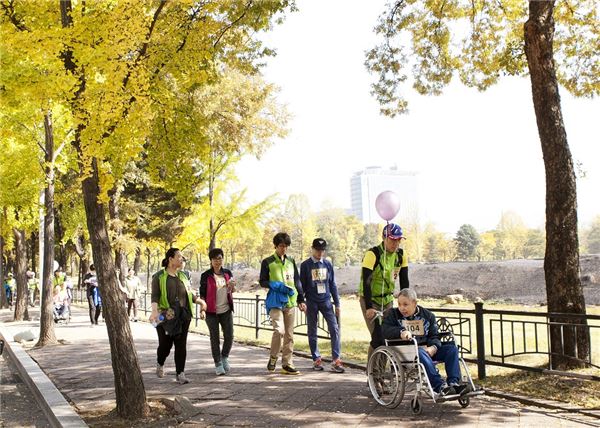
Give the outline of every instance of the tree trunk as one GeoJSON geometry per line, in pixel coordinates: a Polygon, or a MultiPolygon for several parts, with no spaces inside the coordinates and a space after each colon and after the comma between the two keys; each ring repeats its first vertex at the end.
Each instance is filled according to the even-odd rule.
{"type": "Polygon", "coordinates": [[[65,273],[67,270],[67,252],[64,244],[63,244],[65,232],[60,217],[60,210],[55,208],[54,214],[55,222],[55,242],[58,243],[56,246],[58,250],[57,254],[55,254],[55,259],[58,261],[59,265],[65,273]]]}
{"type": "Polygon", "coordinates": [[[121,284],[125,284],[125,279],[128,267],[127,258],[124,250],[121,244],[122,232],[122,224],[120,218],[119,202],[120,196],[120,192],[116,186],[110,193],[109,206],[109,214],[114,235],[113,239],[115,250],[115,265],[119,270],[118,277],[121,284]]]}
{"type": "Polygon", "coordinates": [[[78,284],[78,288],[83,287],[83,279],[84,275],[88,272],[89,268],[88,258],[86,249],[87,245],[83,231],[79,229],[77,238],[75,240],[74,245],[75,251],[79,258],[79,267],[78,284]]]}
{"type": "Polygon", "coordinates": [[[29,320],[27,296],[27,261],[26,238],[25,231],[13,228],[13,235],[15,240],[16,260],[15,278],[16,280],[16,300],[15,305],[14,320],[17,321],[29,320]]]}
{"type": "Polygon", "coordinates": [[[146,250],[147,260],[147,265],[146,284],[146,290],[147,292],[151,292],[150,280],[151,262],[151,251],[148,247],[146,250]]]}
{"type": "Polygon", "coordinates": [[[111,351],[111,356],[114,378],[117,412],[119,416],[129,419],[136,419],[142,417],[148,413],[148,409],[143,381],[135,350],[131,345],[134,343],[127,315],[116,280],[115,269],[105,216],[105,204],[97,202],[100,194],[98,171],[96,161],[92,159],[92,174],[83,180],[82,185],[87,222],[92,248],[93,259],[97,274],[111,351]]]}
{"type": "Polygon", "coordinates": [[[45,208],[44,223],[44,240],[43,271],[40,278],[41,287],[40,320],[40,332],[38,341],[36,345],[40,347],[57,342],[54,329],[52,292],[53,286],[54,242],[54,168],[53,164],[54,150],[53,127],[51,113],[47,111],[44,117],[45,141],[45,165],[46,186],[44,194],[44,204],[45,208]]]}
{"type": "MultiPolygon", "coordinates": [[[[30,243],[31,243],[30,249],[31,253],[31,269],[34,273],[36,270],[36,261],[37,263],[36,256],[36,250],[38,246],[38,235],[34,232],[32,232],[31,235],[30,243]]],[[[39,277],[39,273],[38,271],[37,277],[39,277]]]]}
{"type": "Polygon", "coordinates": [[[8,308],[9,307],[5,290],[4,285],[5,270],[4,261],[4,239],[0,235],[0,309],[8,308]]]}
{"type": "Polygon", "coordinates": [[[134,261],[133,268],[137,275],[139,274],[141,267],[141,262],[142,264],[141,257],[141,248],[138,246],[137,245],[135,252],[135,257],[134,261]]]}
{"type": "MultiPolygon", "coordinates": [[[[532,87],[533,102],[542,149],[546,174],[546,248],[544,264],[548,311],[575,314],[586,314],[586,309],[579,274],[579,260],[577,218],[576,179],[571,155],[563,122],[559,92],[553,57],[554,22],[553,17],[554,1],[529,1],[529,18],[525,25],[525,46],[532,87]]],[[[575,324],[579,326],[552,326],[550,332],[551,368],[563,370],[583,366],[583,360],[589,360],[590,352],[589,333],[586,321],[575,321],[558,317],[551,317],[550,322],[575,324]]]]}

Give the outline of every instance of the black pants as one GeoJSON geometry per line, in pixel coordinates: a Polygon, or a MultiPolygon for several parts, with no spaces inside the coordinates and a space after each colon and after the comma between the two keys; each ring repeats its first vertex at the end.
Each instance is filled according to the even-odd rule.
{"type": "Polygon", "coordinates": [[[176,369],[176,373],[178,374],[184,371],[185,367],[186,357],[187,352],[186,348],[187,344],[187,337],[191,320],[188,320],[183,322],[182,333],[174,337],[166,334],[163,326],[158,325],[156,329],[158,335],[159,343],[157,350],[157,363],[162,366],[163,366],[170,353],[172,346],[175,345],[175,353],[174,357],[176,369]]]}
{"type": "Polygon", "coordinates": [[[101,314],[102,309],[101,305],[95,305],[92,297],[88,296],[89,313],[91,324],[98,324],[98,320],[101,314]]]}
{"type": "Polygon", "coordinates": [[[209,330],[212,354],[215,365],[220,362],[222,357],[228,357],[233,344],[233,318],[232,311],[230,310],[222,314],[206,314],[206,323],[209,330]],[[219,324],[223,332],[224,340],[222,350],[220,349],[219,328],[219,324]]]}
{"type": "Polygon", "coordinates": [[[131,309],[133,306],[134,318],[137,319],[137,299],[127,299],[127,313],[129,317],[130,315],[131,309]]]}

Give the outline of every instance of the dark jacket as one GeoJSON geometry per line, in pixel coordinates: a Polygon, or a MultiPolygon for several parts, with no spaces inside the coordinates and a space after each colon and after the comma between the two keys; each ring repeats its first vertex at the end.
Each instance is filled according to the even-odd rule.
{"type": "MultiPolygon", "coordinates": [[[[200,290],[199,288],[200,297],[206,301],[207,306],[206,313],[211,314],[216,314],[216,305],[217,287],[212,266],[211,268],[202,273],[200,280],[200,290]]],[[[230,270],[222,268],[221,271],[225,279],[227,284],[233,276],[230,270]]],[[[231,312],[233,310],[233,303],[232,292],[227,292],[227,298],[231,312]]]]}
{"type": "Polygon", "coordinates": [[[329,302],[333,298],[334,305],[339,308],[340,304],[338,292],[334,276],[334,270],[332,264],[325,259],[315,262],[312,257],[310,257],[302,262],[300,268],[300,278],[305,298],[307,302],[320,302],[318,303],[329,302]],[[318,282],[313,281],[313,270],[320,270],[325,268],[326,274],[326,278],[323,282],[325,288],[325,292],[320,294],[318,292],[318,282]]]}
{"type": "Polygon", "coordinates": [[[405,318],[396,307],[388,311],[384,319],[382,327],[384,339],[399,339],[402,331],[406,330],[403,321],[406,320],[416,321],[423,320],[424,335],[414,335],[419,346],[427,345],[428,346],[435,346],[439,349],[442,345],[438,335],[438,331],[435,316],[432,312],[418,305],[414,315],[405,318]]]}

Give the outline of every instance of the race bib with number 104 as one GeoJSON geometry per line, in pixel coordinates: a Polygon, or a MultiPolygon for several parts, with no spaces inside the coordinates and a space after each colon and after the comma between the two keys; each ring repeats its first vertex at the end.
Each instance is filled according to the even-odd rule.
{"type": "Polygon", "coordinates": [[[424,323],[422,319],[418,320],[403,320],[402,323],[405,329],[410,332],[413,336],[421,336],[425,335],[424,327],[424,323]]]}

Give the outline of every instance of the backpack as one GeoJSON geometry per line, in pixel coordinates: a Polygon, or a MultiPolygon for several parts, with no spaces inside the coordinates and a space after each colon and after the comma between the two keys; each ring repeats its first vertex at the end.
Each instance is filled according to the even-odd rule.
{"type": "MultiPolygon", "coordinates": [[[[381,263],[381,259],[382,251],[380,247],[381,246],[374,246],[368,251],[372,251],[375,255],[376,259],[373,270],[374,270],[377,265],[379,264],[383,272],[384,268],[381,263]]],[[[402,266],[403,256],[403,248],[399,248],[397,249],[398,259],[395,265],[396,267],[400,267],[402,266]]]]}

